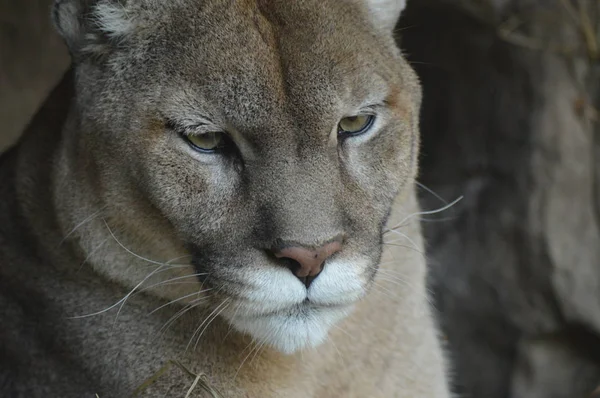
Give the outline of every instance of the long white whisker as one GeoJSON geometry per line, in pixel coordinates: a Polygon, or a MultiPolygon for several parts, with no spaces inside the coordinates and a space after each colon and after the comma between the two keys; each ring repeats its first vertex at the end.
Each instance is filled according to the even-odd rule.
{"type": "Polygon", "coordinates": [[[222,341],[224,342],[231,332],[233,327],[233,322],[237,315],[241,307],[241,303],[237,303],[235,310],[232,316],[230,322],[229,320],[229,325],[228,330],[222,341]]]}
{"type": "Polygon", "coordinates": [[[408,275],[407,274],[400,271],[394,269],[384,268],[382,267],[386,265],[398,264],[398,260],[391,260],[393,261],[388,261],[380,263],[378,268],[375,266],[370,266],[370,268],[374,269],[381,272],[384,272],[391,275],[397,275],[400,277],[405,277],[408,275]]]}
{"type": "Polygon", "coordinates": [[[81,227],[85,224],[91,221],[99,215],[101,214],[101,212],[107,208],[107,205],[105,205],[88,217],[78,224],[62,239],[58,245],[59,248],[73,233],[74,233],[81,227]]]}
{"type": "MultiPolygon", "coordinates": [[[[86,318],[99,315],[104,313],[120,305],[119,313],[122,305],[131,295],[136,289],[140,286],[149,278],[162,268],[162,266],[159,266],[152,272],[148,275],[132,289],[129,293],[114,304],[103,310],[94,313],[78,316],[70,317],[70,319],[79,319],[86,318]]],[[[116,318],[115,321],[116,323],[116,318]]]]}
{"type": "MultiPolygon", "coordinates": [[[[162,264],[145,278],[137,285],[130,292],[124,299],[119,308],[115,317],[114,325],[115,326],[121,311],[129,297],[147,280],[155,274],[159,272],[161,268],[166,267],[170,265],[168,262],[173,261],[183,257],[179,257],[175,258],[166,263],[162,264]]],[[[112,236],[116,239],[105,220],[104,221],[112,236]]],[[[133,253],[129,249],[128,252],[133,253]]],[[[120,243],[118,244],[123,246],[120,243]]]]}
{"type": "MultiPolygon", "coordinates": [[[[403,285],[419,296],[424,298],[431,306],[434,306],[434,303],[431,299],[428,294],[419,290],[414,284],[402,277],[401,273],[386,269],[378,268],[371,266],[370,268],[375,270],[377,273],[376,279],[380,279],[394,284],[399,286],[403,285]]],[[[393,294],[393,292],[387,289],[383,285],[377,284],[378,287],[387,291],[388,293],[393,294]]]]}
{"type": "Polygon", "coordinates": [[[395,243],[383,243],[384,246],[389,246],[405,248],[416,252],[420,255],[425,259],[426,259],[426,253],[422,252],[424,251],[419,250],[412,246],[399,244],[395,243]]]}
{"type": "Polygon", "coordinates": [[[456,220],[456,217],[445,217],[443,218],[438,218],[434,219],[426,218],[419,218],[420,221],[427,223],[439,223],[451,221],[456,220]]]}
{"type": "Polygon", "coordinates": [[[334,327],[339,330],[343,333],[347,335],[349,337],[354,340],[354,336],[353,336],[347,331],[340,326],[336,324],[333,324],[334,327]]]}
{"type": "Polygon", "coordinates": [[[407,280],[403,277],[406,277],[407,275],[401,272],[393,270],[382,268],[380,267],[378,268],[374,266],[370,266],[370,268],[376,270],[380,275],[384,275],[388,277],[393,278],[397,280],[410,286],[412,286],[412,284],[407,280]]]}
{"type": "Polygon", "coordinates": [[[405,234],[399,231],[395,230],[391,230],[390,232],[394,233],[406,239],[410,243],[411,243],[415,251],[419,252],[419,253],[423,254],[419,248],[419,246],[409,237],[405,234]]]}
{"type": "Polygon", "coordinates": [[[194,349],[195,351],[203,335],[212,322],[227,308],[228,308],[231,303],[229,302],[224,306],[223,306],[221,310],[214,315],[211,320],[207,323],[206,324],[198,336],[195,344],[194,349]]]}
{"type": "Polygon", "coordinates": [[[148,316],[153,314],[158,311],[170,305],[190,297],[212,290],[211,288],[192,293],[173,300],[165,304],[160,306],[149,313],[148,316]]]}
{"type": "Polygon", "coordinates": [[[372,284],[382,290],[380,291],[374,288],[374,291],[378,292],[383,295],[396,302],[400,300],[397,296],[380,284],[373,280],[372,284]]]}
{"type": "Polygon", "coordinates": [[[258,346],[259,345],[254,338],[252,340],[242,352],[242,354],[250,347],[254,344],[254,346],[244,358],[241,363],[236,372],[233,379],[235,381],[237,377],[243,366],[252,353],[258,346]]]}
{"type": "Polygon", "coordinates": [[[249,363],[250,366],[252,364],[254,360],[260,352],[265,346],[266,345],[266,341],[263,341],[259,346],[255,353],[251,359],[249,363]]]}
{"type": "Polygon", "coordinates": [[[97,251],[103,247],[110,238],[106,238],[95,248],[88,254],[84,260],[80,265],[78,272],[80,272],[83,267],[91,258],[97,251]]]}
{"type": "Polygon", "coordinates": [[[196,330],[191,337],[190,340],[187,345],[185,351],[186,351],[186,353],[195,337],[200,331],[201,329],[208,320],[229,300],[225,299],[208,315],[196,330]]]}
{"type": "Polygon", "coordinates": [[[113,326],[116,325],[119,316],[121,311],[129,297],[144,283],[155,274],[162,268],[165,266],[161,265],[147,276],[132,289],[124,298],[118,310],[114,321],[113,326]]]}
{"type": "Polygon", "coordinates": [[[239,356],[243,355],[252,345],[254,343],[258,344],[258,343],[254,337],[251,342],[247,345],[246,346],[239,354],[239,356]]]}
{"type": "MultiPolygon", "coordinates": [[[[173,265],[168,262],[164,263],[159,262],[146,258],[135,253],[122,244],[115,235],[105,219],[103,219],[104,224],[112,237],[119,246],[128,253],[135,257],[148,263],[163,266],[168,266],[172,267],[173,265]]],[[[181,258],[188,257],[188,255],[180,257],[181,258]]],[[[176,264],[178,265],[182,265],[184,264],[176,264]]],[[[189,265],[185,265],[183,266],[188,266],[189,265]]]]}
{"type": "MultiPolygon", "coordinates": [[[[126,295],[114,304],[100,311],[89,314],[78,316],[70,317],[70,319],[79,319],[86,318],[99,315],[105,313],[118,306],[120,306],[115,319],[114,324],[116,324],[119,315],[125,303],[132,294],[151,277],[156,274],[162,269],[170,265],[167,263],[160,263],[145,259],[151,263],[159,265],[156,269],[149,274],[140,282],[126,295]]],[[[119,242],[114,234],[108,225],[105,220],[103,220],[108,230],[113,238],[123,249],[137,257],[140,257],[133,253],[125,247],[119,242]]]]}
{"type": "MultiPolygon", "coordinates": [[[[169,279],[151,285],[139,290],[138,293],[163,285],[167,285],[175,281],[191,278],[195,278],[199,276],[203,276],[208,274],[206,273],[194,273],[196,274],[187,275],[169,279]]],[[[171,269],[169,269],[161,271],[162,272],[166,271],[171,269]]],[[[197,282],[188,282],[191,283],[199,283],[197,282]]]]}
{"type": "MultiPolygon", "coordinates": [[[[171,259],[165,263],[169,264],[173,263],[175,261],[182,260],[180,259],[192,257],[194,256],[190,254],[186,254],[188,255],[184,255],[171,259]]],[[[186,264],[189,265],[191,264],[186,264]]]]}
{"type": "Polygon", "coordinates": [[[347,369],[348,367],[348,365],[346,361],[341,352],[335,343],[333,338],[329,337],[328,340],[332,345],[337,353],[345,368],[347,369]]]}
{"type": "Polygon", "coordinates": [[[170,265],[167,263],[161,263],[146,259],[134,253],[128,249],[118,240],[106,221],[103,219],[104,224],[112,237],[117,243],[121,247],[129,253],[136,257],[149,262],[160,266],[150,273],[140,282],[125,296],[114,304],[107,308],[101,311],[86,315],[73,317],[73,319],[78,319],[90,317],[102,314],[118,306],[119,307],[113,326],[116,325],[117,320],[124,305],[128,299],[138,288],[150,278],[162,269],[170,265]]]}
{"type": "Polygon", "coordinates": [[[119,301],[112,305],[102,310],[97,312],[84,315],[70,317],[67,319],[79,319],[91,317],[99,315],[109,311],[117,306],[125,299],[123,298],[119,300],[119,301]]]}
{"type": "Polygon", "coordinates": [[[423,184],[416,180],[414,180],[415,184],[438,199],[443,203],[446,204],[448,204],[448,202],[435,192],[434,191],[423,184]]]}
{"type": "Polygon", "coordinates": [[[425,215],[431,215],[440,213],[449,209],[454,206],[462,200],[465,196],[460,196],[459,198],[441,208],[435,210],[429,211],[419,212],[411,214],[405,218],[395,226],[386,230],[386,233],[397,229],[403,227],[405,222],[416,216],[425,215]]]}
{"type": "MultiPolygon", "coordinates": [[[[414,293],[426,299],[429,304],[433,304],[433,303],[426,293],[424,293],[417,290],[416,287],[411,284],[407,281],[399,278],[388,275],[383,274],[379,274],[378,279],[400,286],[404,286],[409,289],[414,293]]],[[[393,292],[387,290],[391,293],[393,292]]]]}
{"type": "Polygon", "coordinates": [[[175,322],[187,312],[199,306],[201,301],[203,301],[208,297],[202,297],[191,301],[190,303],[177,312],[166,321],[159,331],[159,334],[162,335],[167,332],[171,325],[175,322]]]}

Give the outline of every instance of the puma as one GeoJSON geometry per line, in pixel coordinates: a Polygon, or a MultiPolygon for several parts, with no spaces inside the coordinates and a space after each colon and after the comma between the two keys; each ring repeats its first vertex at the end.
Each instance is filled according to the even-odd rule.
{"type": "Polygon", "coordinates": [[[17,144],[0,157],[0,397],[126,397],[135,393],[149,397],[368,397],[449,398],[443,352],[427,297],[425,264],[414,187],[418,161],[420,85],[393,40],[393,29],[405,2],[396,0],[56,0],[53,9],[54,23],[68,45],[74,63],[17,144]]]}

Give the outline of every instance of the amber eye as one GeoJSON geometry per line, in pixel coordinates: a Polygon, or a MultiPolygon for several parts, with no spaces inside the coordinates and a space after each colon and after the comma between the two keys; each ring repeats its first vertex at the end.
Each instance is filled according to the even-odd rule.
{"type": "Polygon", "coordinates": [[[203,134],[193,135],[186,135],[185,138],[190,144],[194,149],[204,152],[214,152],[224,147],[225,145],[225,137],[223,133],[217,132],[208,132],[203,134]]]}
{"type": "Polygon", "coordinates": [[[338,126],[338,133],[341,134],[356,135],[361,134],[369,130],[372,125],[375,118],[373,115],[359,115],[355,116],[343,118],[340,122],[338,126]]]}

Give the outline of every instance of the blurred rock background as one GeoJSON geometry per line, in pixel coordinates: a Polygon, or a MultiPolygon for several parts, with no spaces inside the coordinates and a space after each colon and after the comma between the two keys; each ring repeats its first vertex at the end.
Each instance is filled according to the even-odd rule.
{"type": "MultiPolygon", "coordinates": [[[[599,183],[600,161],[597,108],[599,89],[598,40],[600,36],[599,2],[580,0],[541,0],[472,1],[414,0],[399,27],[403,46],[424,84],[424,103],[422,115],[423,152],[420,182],[449,202],[463,195],[464,199],[450,210],[424,222],[431,268],[431,285],[454,366],[454,378],[459,396],[481,398],[588,398],[600,383],[600,284],[599,183]]],[[[424,210],[440,209],[445,203],[425,190],[420,195],[424,210]]]]}
{"type": "Polygon", "coordinates": [[[58,81],[69,64],[68,54],[61,40],[55,32],[50,21],[50,12],[51,0],[0,0],[0,150],[14,142],[42,102],[49,91],[58,81]]]}
{"type": "MultiPolygon", "coordinates": [[[[461,202],[441,213],[424,216],[423,223],[428,242],[427,253],[431,266],[431,287],[451,358],[453,380],[459,397],[488,398],[589,398],[600,384],[600,153],[598,117],[600,62],[600,2],[589,0],[412,0],[397,30],[401,45],[422,80],[425,94],[422,115],[422,148],[421,199],[424,211],[439,209],[461,196],[461,202]]],[[[0,150],[13,142],[68,65],[67,53],[48,20],[50,0],[0,0],[0,150]]]]}

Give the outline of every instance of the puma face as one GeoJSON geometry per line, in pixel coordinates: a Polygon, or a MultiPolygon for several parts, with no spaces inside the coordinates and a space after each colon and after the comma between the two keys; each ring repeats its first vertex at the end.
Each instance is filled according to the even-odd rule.
{"type": "MultiPolygon", "coordinates": [[[[240,331],[287,354],[323,342],[329,330],[369,291],[382,251],[382,235],[394,198],[414,178],[418,144],[419,87],[414,74],[395,46],[391,31],[404,2],[355,0],[245,0],[233,1],[199,0],[158,1],[144,0],[80,2],[60,1],[55,19],[75,58],[80,147],[88,154],[86,163],[102,187],[98,194],[111,216],[126,225],[137,218],[164,220],[168,226],[135,247],[142,251],[162,238],[178,240],[191,256],[190,269],[197,274],[197,289],[210,287],[205,303],[240,331]],[[131,200],[146,203],[144,215],[118,205],[131,200]]],[[[144,234],[130,223],[128,235],[144,234]]]]}

